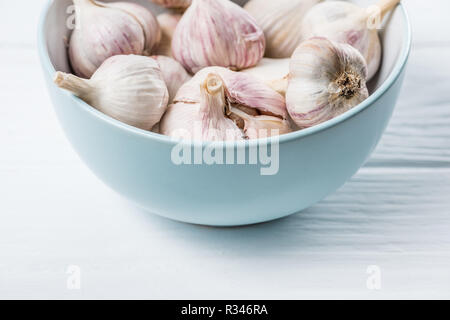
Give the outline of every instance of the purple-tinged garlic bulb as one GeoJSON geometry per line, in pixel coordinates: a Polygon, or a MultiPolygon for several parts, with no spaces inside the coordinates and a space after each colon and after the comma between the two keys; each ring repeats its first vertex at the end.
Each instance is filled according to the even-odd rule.
{"type": "Polygon", "coordinates": [[[54,82],[61,88],[68,90],[93,107],[111,117],[132,126],[146,130],[151,130],[160,120],[167,108],[168,100],[168,91],[158,64],[155,60],[149,57],[134,55],[117,55],[107,59],[97,70],[89,80],[80,78],[74,75],[61,72],[56,73],[54,82]]]}
{"type": "Polygon", "coordinates": [[[169,103],[173,103],[172,102],[179,89],[183,84],[187,82],[192,78],[186,71],[180,63],[173,59],[169,57],[163,56],[151,56],[158,62],[164,80],[167,86],[169,94],[169,103]]]}
{"type": "Polygon", "coordinates": [[[212,66],[219,66],[239,70],[254,66],[262,59],[265,49],[265,40],[263,31],[256,23],[253,17],[241,7],[228,0],[193,0],[192,4],[184,14],[176,28],[172,42],[172,49],[173,57],[177,60],[191,73],[195,73],[205,67],[212,66]]]}
{"type": "Polygon", "coordinates": [[[195,74],[194,78],[180,88],[172,105],[170,105],[160,124],[160,130],[161,134],[188,140],[217,141],[254,139],[287,133],[291,131],[287,118],[287,112],[285,108],[285,101],[283,97],[253,77],[242,73],[234,72],[222,67],[208,67],[195,74]]]}
{"type": "Polygon", "coordinates": [[[158,42],[160,38],[160,31],[159,27],[151,13],[146,9],[135,4],[123,3],[108,3],[106,4],[98,3],[92,0],[73,0],[76,7],[76,25],[71,36],[69,46],[69,56],[72,67],[76,75],[85,78],[90,78],[100,65],[111,56],[131,54],[142,55],[148,53],[158,42]]]}
{"type": "Polygon", "coordinates": [[[155,53],[158,55],[162,55],[172,57],[172,43],[173,35],[178,24],[182,16],[182,15],[178,13],[173,13],[167,12],[161,14],[157,16],[157,20],[159,24],[162,34],[161,40],[155,53]]]}
{"type": "Polygon", "coordinates": [[[255,19],[258,25],[263,29],[266,40],[266,47],[265,56],[272,58],[290,58],[292,54],[301,42],[299,35],[302,25],[303,18],[309,9],[323,0],[279,0],[275,1],[265,0],[250,0],[244,7],[255,19]]]}
{"type": "Polygon", "coordinates": [[[186,83],[179,89],[174,101],[178,101],[198,103],[200,100],[200,94],[198,90],[199,85],[209,73],[215,73],[221,76],[225,84],[227,97],[233,104],[247,107],[253,109],[259,113],[267,115],[273,115],[285,119],[288,117],[284,97],[279,94],[253,76],[245,74],[241,72],[235,72],[223,67],[209,67],[203,69],[196,74],[190,81],[186,83]]]}
{"type": "Polygon", "coordinates": [[[368,81],[375,75],[379,68],[381,61],[382,50],[377,28],[379,28],[377,21],[381,22],[385,15],[398,4],[401,0],[382,0],[378,5],[367,8],[362,8],[354,4],[342,1],[329,1],[318,4],[311,9],[304,18],[302,27],[300,33],[302,41],[306,40],[312,37],[325,37],[336,42],[349,44],[359,50],[366,60],[368,67],[368,81]]]}
{"type": "Polygon", "coordinates": [[[237,126],[225,113],[227,103],[225,95],[225,90],[223,81],[219,75],[211,73],[201,82],[199,93],[200,98],[199,103],[195,103],[177,102],[169,107],[160,124],[160,132],[166,135],[192,141],[218,141],[241,140],[245,139],[243,133],[237,126]]]}
{"type": "Polygon", "coordinates": [[[127,2],[112,2],[108,3],[100,3],[107,7],[116,8],[120,9],[131,14],[135,18],[136,18],[143,28],[144,34],[146,40],[143,55],[150,55],[159,44],[161,40],[161,31],[157,20],[150,10],[144,7],[135,3],[127,2]]]}
{"type": "Polygon", "coordinates": [[[181,9],[185,9],[191,5],[192,0],[151,0],[152,2],[157,4],[166,8],[181,9]]]}
{"type": "Polygon", "coordinates": [[[368,98],[369,94],[366,86],[367,74],[367,66],[364,58],[358,50],[347,44],[336,43],[324,38],[313,38],[302,43],[296,50],[291,59],[289,81],[286,96],[286,105],[292,120],[302,129],[314,126],[329,120],[351,109],[368,98]]]}

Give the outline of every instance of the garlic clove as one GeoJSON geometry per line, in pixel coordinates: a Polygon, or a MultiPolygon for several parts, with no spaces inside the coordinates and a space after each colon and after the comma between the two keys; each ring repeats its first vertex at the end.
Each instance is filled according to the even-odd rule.
{"type": "Polygon", "coordinates": [[[238,105],[245,106],[258,110],[259,113],[273,115],[277,116],[283,119],[287,119],[287,111],[284,97],[256,78],[250,75],[240,72],[235,72],[222,67],[209,67],[201,70],[188,82],[183,85],[178,91],[174,101],[179,101],[197,103],[200,101],[200,94],[197,88],[206,76],[210,73],[216,73],[222,78],[225,84],[228,99],[233,103],[238,105]]]}
{"type": "Polygon", "coordinates": [[[160,123],[161,133],[173,137],[196,136],[196,140],[229,140],[252,139],[265,136],[271,136],[278,133],[283,134],[291,131],[288,121],[286,120],[287,114],[283,97],[253,77],[239,72],[234,72],[222,67],[209,67],[202,70],[180,88],[173,103],[164,116],[160,123]],[[201,131],[203,134],[194,134],[201,131]],[[185,135],[179,134],[184,131],[185,135]]]}
{"type": "Polygon", "coordinates": [[[146,130],[150,130],[159,122],[167,107],[168,97],[168,91],[161,74],[158,63],[153,59],[149,57],[133,55],[116,55],[106,60],[98,69],[89,80],[80,78],[76,76],[60,72],[56,73],[54,81],[58,86],[71,92],[93,107],[113,118],[135,127],[146,130]]]}
{"type": "Polygon", "coordinates": [[[192,0],[151,0],[152,2],[162,6],[166,8],[183,9],[185,9],[191,5],[192,0]]]}
{"type": "Polygon", "coordinates": [[[227,95],[230,101],[233,103],[250,107],[258,110],[261,114],[272,115],[285,119],[287,118],[287,111],[284,97],[271,88],[252,76],[235,72],[229,72],[225,79],[227,86],[227,95]]]}
{"type": "Polygon", "coordinates": [[[275,58],[289,58],[300,43],[299,31],[301,30],[303,18],[307,11],[322,0],[279,0],[275,1],[259,0],[250,0],[244,7],[256,20],[257,24],[264,30],[266,41],[266,57],[275,58]]]}
{"type": "Polygon", "coordinates": [[[351,109],[366,99],[369,95],[366,85],[367,73],[367,66],[363,56],[356,49],[349,45],[336,43],[324,38],[314,38],[304,42],[297,48],[292,57],[290,67],[289,84],[286,95],[287,108],[294,122],[301,128],[308,128],[331,119],[351,109]]]}
{"type": "Polygon", "coordinates": [[[151,56],[158,62],[164,80],[167,86],[169,94],[169,104],[172,102],[176,94],[181,86],[192,78],[186,71],[180,63],[173,59],[169,57],[163,56],[151,56]]]}
{"type": "Polygon", "coordinates": [[[172,42],[173,34],[180,19],[181,19],[182,15],[177,13],[163,13],[157,16],[157,20],[160,26],[162,34],[161,40],[156,51],[156,55],[162,55],[172,57],[172,42]]]}
{"type": "Polygon", "coordinates": [[[289,67],[290,59],[281,59],[263,58],[258,65],[252,68],[245,69],[240,72],[242,72],[253,76],[257,78],[276,91],[284,96],[286,92],[288,81],[289,67]]]}
{"type": "Polygon", "coordinates": [[[220,66],[238,70],[254,66],[263,58],[265,47],[265,40],[263,31],[256,23],[253,17],[241,7],[228,0],[193,0],[192,4],[183,15],[175,31],[172,42],[172,56],[177,60],[191,73],[195,73],[205,67],[212,66],[220,66]]]}
{"type": "Polygon", "coordinates": [[[144,32],[145,38],[145,46],[143,54],[146,55],[150,55],[152,52],[158,45],[161,39],[161,30],[159,26],[158,22],[154,15],[146,8],[140,5],[134,3],[128,2],[118,2],[102,3],[97,1],[97,3],[101,3],[103,6],[120,9],[132,15],[140,24],[144,32]]]}
{"type": "MultiPolygon", "coordinates": [[[[373,7],[367,8],[363,8],[351,3],[339,1],[328,1],[314,6],[305,16],[300,33],[302,40],[306,40],[312,37],[325,37],[335,42],[346,43],[351,45],[360,51],[366,60],[368,67],[368,81],[375,75],[379,68],[381,61],[382,50],[377,28],[380,26],[374,25],[373,7]]],[[[379,14],[380,21],[385,15],[389,11],[401,1],[399,0],[383,0],[374,8],[379,8],[379,14]]]]}
{"type": "Polygon", "coordinates": [[[238,118],[238,122],[241,118],[244,123],[242,128],[245,134],[248,139],[255,139],[264,138],[286,134],[292,132],[290,125],[288,121],[277,117],[264,115],[251,115],[243,111],[238,108],[230,107],[230,113],[238,118]]]}

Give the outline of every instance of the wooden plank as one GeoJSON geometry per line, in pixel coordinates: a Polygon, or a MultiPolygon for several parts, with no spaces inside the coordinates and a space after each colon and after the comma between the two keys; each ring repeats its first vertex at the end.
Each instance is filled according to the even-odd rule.
{"type": "MultiPolygon", "coordinates": [[[[98,183],[81,165],[55,167],[51,176],[44,170],[0,173],[0,179],[8,182],[8,186],[0,185],[0,191],[5,197],[2,201],[2,215],[8,215],[8,222],[0,224],[0,297],[41,297],[178,298],[256,298],[295,298],[321,296],[326,297],[395,298],[410,297],[449,297],[450,269],[450,197],[450,169],[363,170],[339,191],[314,207],[284,220],[245,228],[216,229],[181,224],[157,217],[131,207],[98,183]],[[65,289],[66,269],[70,265],[80,265],[83,276],[83,292],[73,292],[65,289]],[[382,291],[374,292],[366,288],[367,268],[373,264],[382,270],[382,291]],[[69,184],[66,177],[68,168],[72,172],[69,184]]],[[[56,159],[60,152],[54,151],[56,159]]]]}

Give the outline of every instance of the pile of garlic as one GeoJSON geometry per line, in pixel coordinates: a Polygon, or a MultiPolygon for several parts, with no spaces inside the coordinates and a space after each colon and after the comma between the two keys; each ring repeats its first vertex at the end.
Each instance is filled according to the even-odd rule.
{"type": "Polygon", "coordinates": [[[76,25],[70,37],[68,55],[74,74],[56,72],[55,84],[71,92],[98,110],[131,126],[183,139],[209,141],[238,140],[254,139],[279,135],[311,127],[331,119],[353,108],[370,96],[366,84],[378,72],[382,53],[377,25],[401,0],[381,0],[378,5],[365,9],[344,1],[302,0],[282,0],[278,1],[250,0],[243,8],[229,0],[150,0],[168,9],[157,17],[147,8],[132,2],[103,2],[91,0],[73,0],[76,10],[76,25]]]}

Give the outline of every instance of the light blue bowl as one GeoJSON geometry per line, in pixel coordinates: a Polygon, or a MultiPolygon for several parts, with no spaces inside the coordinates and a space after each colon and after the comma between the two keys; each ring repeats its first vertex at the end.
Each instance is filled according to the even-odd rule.
{"type": "MultiPolygon", "coordinates": [[[[368,158],[381,138],[391,116],[399,94],[411,45],[411,32],[408,17],[403,7],[399,6],[390,17],[381,33],[384,50],[383,64],[377,77],[369,84],[373,94],[356,108],[332,120],[312,128],[282,136],[279,140],[279,169],[276,175],[261,175],[261,165],[176,165],[171,159],[172,151],[177,143],[166,137],[129,126],[113,119],[96,110],[69,93],[56,87],[52,82],[55,70],[69,71],[64,40],[69,32],[65,28],[70,0],[49,1],[44,10],[39,27],[39,54],[49,92],[59,120],[70,142],[91,170],[110,187],[131,201],[151,212],[177,221],[216,226],[235,226],[269,221],[296,213],[314,204],[336,190],[355,174],[368,158]]],[[[259,140],[239,143],[237,147],[246,152],[267,142],[275,147],[275,141],[259,140]]],[[[223,148],[225,153],[234,145],[228,142],[223,148]]],[[[354,1],[365,5],[368,1],[354,1]]]]}

